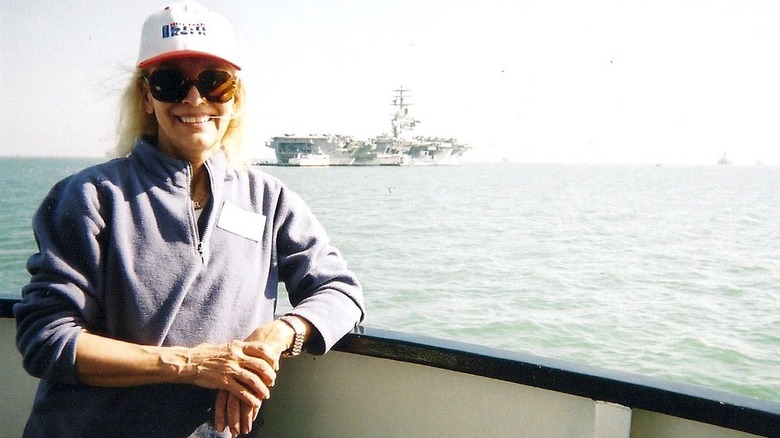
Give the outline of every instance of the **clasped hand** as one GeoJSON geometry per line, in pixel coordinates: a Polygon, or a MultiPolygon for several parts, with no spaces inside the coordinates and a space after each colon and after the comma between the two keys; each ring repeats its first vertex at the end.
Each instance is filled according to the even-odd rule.
{"type": "Polygon", "coordinates": [[[215,403],[215,429],[221,431],[228,427],[232,436],[249,433],[258,414],[262,401],[270,398],[270,388],[274,386],[282,352],[287,349],[289,343],[285,339],[284,331],[286,327],[285,323],[272,322],[259,328],[243,341],[232,341],[227,344],[227,352],[224,360],[219,358],[203,363],[203,376],[219,384],[210,387],[219,389],[215,403]]]}

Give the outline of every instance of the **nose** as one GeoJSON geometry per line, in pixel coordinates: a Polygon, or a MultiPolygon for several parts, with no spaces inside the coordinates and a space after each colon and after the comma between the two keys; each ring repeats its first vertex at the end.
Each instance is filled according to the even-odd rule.
{"type": "Polygon", "coordinates": [[[193,106],[197,106],[204,102],[205,100],[198,90],[196,86],[192,85],[189,89],[187,96],[181,102],[189,104],[193,106]]]}

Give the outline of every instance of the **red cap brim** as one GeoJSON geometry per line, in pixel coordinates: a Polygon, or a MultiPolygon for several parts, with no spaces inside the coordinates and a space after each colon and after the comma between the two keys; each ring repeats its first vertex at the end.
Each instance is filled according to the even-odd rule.
{"type": "Polygon", "coordinates": [[[174,59],[189,57],[210,58],[226,62],[231,65],[237,70],[241,70],[241,67],[230,61],[213,55],[208,53],[188,50],[182,50],[178,51],[168,52],[148,59],[141,62],[136,66],[139,68],[145,68],[154,64],[174,59]]]}

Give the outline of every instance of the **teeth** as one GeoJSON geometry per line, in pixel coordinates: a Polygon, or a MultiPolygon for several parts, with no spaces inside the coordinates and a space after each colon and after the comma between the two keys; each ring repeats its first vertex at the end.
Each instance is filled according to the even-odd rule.
{"type": "Polygon", "coordinates": [[[182,122],[195,124],[196,123],[204,123],[209,121],[210,120],[210,116],[180,116],[179,118],[182,122]]]}

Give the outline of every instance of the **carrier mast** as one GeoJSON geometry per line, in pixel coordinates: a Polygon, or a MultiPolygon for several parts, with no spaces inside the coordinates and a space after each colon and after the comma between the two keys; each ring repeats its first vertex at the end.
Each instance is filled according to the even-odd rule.
{"type": "Polygon", "coordinates": [[[406,92],[410,91],[402,86],[398,89],[394,90],[395,94],[391,105],[398,108],[394,113],[392,120],[391,118],[393,139],[400,139],[406,131],[411,132],[415,126],[419,121],[409,116],[409,108],[410,104],[404,100],[410,97],[406,92]]]}

